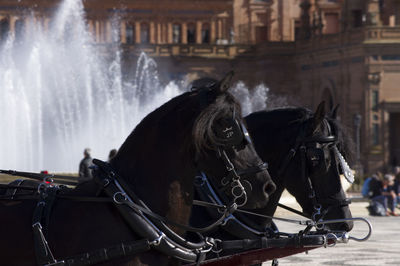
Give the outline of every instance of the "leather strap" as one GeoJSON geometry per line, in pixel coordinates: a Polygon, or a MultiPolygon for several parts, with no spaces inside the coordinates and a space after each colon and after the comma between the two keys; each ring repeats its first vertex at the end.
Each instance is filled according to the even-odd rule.
{"type": "Polygon", "coordinates": [[[97,249],[97,250],[85,253],[75,256],[67,258],[64,261],[61,265],[70,266],[79,266],[92,265],[124,257],[125,256],[130,256],[145,252],[150,250],[151,245],[147,239],[139,240],[127,243],[122,243],[106,248],[97,249]]]}
{"type": "Polygon", "coordinates": [[[322,246],[326,244],[326,237],[323,235],[297,235],[292,235],[287,238],[271,238],[262,237],[255,239],[230,240],[226,241],[218,241],[217,246],[218,250],[247,250],[251,249],[272,248],[297,247],[303,247],[322,246]]]}
{"type": "MultiPolygon", "coordinates": [[[[56,187],[46,187],[40,194],[40,199],[34,211],[32,222],[34,246],[36,256],[36,260],[38,265],[44,265],[58,263],[55,259],[53,255],[43,232],[42,224],[44,219],[44,224],[47,226],[49,219],[52,205],[53,205],[56,192],[57,194],[58,188],[56,187]]],[[[46,227],[45,228],[44,231],[46,231],[46,227]]]]}

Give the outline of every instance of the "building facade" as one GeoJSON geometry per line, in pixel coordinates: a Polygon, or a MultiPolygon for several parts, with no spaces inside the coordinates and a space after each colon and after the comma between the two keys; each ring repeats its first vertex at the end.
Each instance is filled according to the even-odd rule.
{"type": "MultiPolygon", "coordinates": [[[[165,80],[189,74],[220,76],[233,68],[236,73],[236,78],[245,81],[249,86],[264,82],[275,95],[285,95],[290,103],[314,108],[324,99],[330,108],[340,103],[340,118],[356,141],[357,151],[356,159],[353,165],[367,173],[400,164],[400,49],[400,2],[395,0],[167,0],[160,1],[150,0],[83,0],[88,29],[93,34],[96,45],[103,46],[106,52],[118,46],[122,49],[124,64],[130,67],[136,60],[138,54],[143,51],[155,58],[161,69],[169,70],[160,73],[165,80]]],[[[10,33],[17,41],[35,25],[40,25],[45,29],[51,25],[52,13],[63,1],[47,0],[26,1],[3,0],[0,4],[0,40],[5,40],[10,33]]]]}

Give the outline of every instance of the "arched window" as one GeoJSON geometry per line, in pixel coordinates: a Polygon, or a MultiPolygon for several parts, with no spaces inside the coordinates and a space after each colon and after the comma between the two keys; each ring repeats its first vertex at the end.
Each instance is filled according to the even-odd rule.
{"type": "Polygon", "coordinates": [[[177,23],[175,23],[174,25],[173,23],[172,32],[172,39],[173,43],[180,43],[181,41],[181,25],[177,23]]]}
{"type": "Polygon", "coordinates": [[[149,43],[150,36],[149,29],[149,25],[146,23],[141,23],[140,27],[140,31],[141,43],[149,43]]]}
{"type": "Polygon", "coordinates": [[[133,22],[128,22],[130,23],[126,23],[126,43],[129,44],[134,44],[135,40],[135,26],[133,22]]]}
{"type": "Polygon", "coordinates": [[[187,27],[187,43],[195,43],[196,41],[196,27],[194,23],[189,23],[187,27]]]}
{"type": "Polygon", "coordinates": [[[207,23],[203,23],[202,26],[201,36],[202,38],[202,43],[210,43],[210,25],[207,23]]]}
{"type": "Polygon", "coordinates": [[[23,39],[25,32],[25,23],[23,19],[19,19],[15,21],[15,41],[17,42],[21,42],[23,39]]]}
{"type": "Polygon", "coordinates": [[[3,41],[7,39],[10,29],[10,24],[9,19],[5,18],[0,21],[0,41],[3,41]]]}

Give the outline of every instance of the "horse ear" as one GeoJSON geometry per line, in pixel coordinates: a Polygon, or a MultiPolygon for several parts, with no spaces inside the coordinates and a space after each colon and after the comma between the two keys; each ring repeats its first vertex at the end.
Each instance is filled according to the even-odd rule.
{"type": "Polygon", "coordinates": [[[337,117],[337,113],[340,106],[338,103],[333,109],[330,114],[330,116],[332,119],[336,119],[337,117]]]}
{"type": "Polygon", "coordinates": [[[226,74],[224,78],[219,82],[219,87],[216,88],[216,89],[219,95],[220,94],[224,93],[231,87],[231,83],[234,73],[234,71],[230,71],[230,72],[226,74]]]}
{"type": "Polygon", "coordinates": [[[325,101],[322,101],[318,106],[316,111],[315,112],[313,119],[313,131],[316,130],[316,129],[321,122],[322,122],[325,117],[325,101]]]}

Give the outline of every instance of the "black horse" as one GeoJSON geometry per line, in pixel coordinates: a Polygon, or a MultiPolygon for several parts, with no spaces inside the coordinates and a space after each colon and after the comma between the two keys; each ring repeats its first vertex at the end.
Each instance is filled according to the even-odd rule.
{"type": "MultiPolygon", "coordinates": [[[[101,263],[113,265],[136,264],[166,265],[177,260],[153,249],[164,245],[169,237],[173,239],[169,243],[179,243],[170,249],[173,254],[177,254],[180,244],[185,245],[184,239],[186,228],[176,224],[187,224],[192,207],[194,178],[199,171],[215,177],[214,181],[220,184],[222,177],[228,177],[226,190],[222,191],[233,210],[236,204],[251,209],[264,207],[275,187],[254,148],[246,139],[240,105],[228,91],[230,76],[222,80],[183,94],[166,103],[145,117],[125,141],[109,165],[98,163],[95,181],[88,181],[73,189],[62,188],[53,193],[54,201],[48,201],[51,188],[44,189],[45,193],[40,194],[43,205],[52,204],[51,208],[45,208],[38,220],[37,200],[33,200],[37,193],[30,198],[22,191],[12,192],[13,200],[2,195],[0,203],[1,223],[0,255],[1,265],[35,265],[35,248],[43,252],[45,242],[33,243],[34,235],[41,235],[39,230],[33,231],[32,227],[37,229],[39,220],[49,246],[39,262],[43,264],[43,256],[49,258],[50,249],[55,259],[75,258],[86,263],[100,263],[105,255],[118,252],[126,253],[128,245],[120,245],[143,238],[142,231],[156,232],[160,237],[156,239],[147,239],[143,243],[152,248],[147,252],[129,255],[101,263]],[[126,216],[139,214],[146,223],[144,229],[132,228],[126,216]],[[154,224],[163,224],[172,219],[176,235],[171,231],[161,233],[153,228],[154,224]],[[129,214],[122,216],[116,203],[125,203],[124,208],[134,207],[129,214]],[[109,189],[117,189],[110,201],[109,189]],[[96,196],[101,196],[99,202],[94,201],[96,196]],[[143,212],[153,214],[146,218],[143,212]],[[133,202],[128,202],[129,197],[134,198],[133,202]],[[166,218],[160,222],[157,217],[166,218]],[[113,247],[105,252],[106,247],[113,247]],[[124,188],[118,188],[124,184],[124,188]]],[[[200,256],[203,248],[189,242],[186,247],[189,251],[184,254],[198,251],[200,256]]],[[[40,191],[45,185],[34,188],[40,191]]],[[[21,187],[27,186],[22,182],[21,187]]]]}
{"type": "MultiPolygon", "coordinates": [[[[305,108],[299,108],[291,107],[253,113],[245,118],[247,126],[257,151],[261,158],[268,163],[269,171],[277,187],[276,191],[272,194],[266,207],[252,210],[252,212],[273,217],[283,190],[286,189],[292,194],[303,209],[303,216],[317,220],[321,218],[325,220],[332,219],[344,219],[352,217],[345,194],[341,185],[340,175],[342,168],[339,162],[338,153],[342,154],[346,157],[351,157],[352,142],[336,119],[336,109],[329,114],[325,113],[323,101],[318,107],[315,113],[305,108]]],[[[229,217],[223,226],[224,230],[219,230],[211,233],[212,236],[223,239],[252,238],[268,235],[276,229],[270,218],[236,213],[229,217]]],[[[204,217],[214,217],[216,213],[195,206],[190,223],[201,226],[208,219],[204,217]]],[[[338,231],[350,231],[354,225],[352,221],[343,222],[326,225],[324,229],[338,231]]],[[[198,196],[203,199],[210,194],[204,185],[198,189],[198,196]]]]}
{"type": "MultiPolygon", "coordinates": [[[[265,208],[257,209],[256,212],[272,216],[277,208],[278,202],[284,189],[294,196],[302,208],[304,214],[310,218],[320,219],[323,215],[323,220],[348,218],[352,217],[341,183],[340,174],[343,170],[338,158],[339,152],[350,159],[352,155],[352,142],[336,118],[337,109],[332,110],[330,114],[326,114],[324,101],[322,102],[314,113],[306,108],[283,108],[270,111],[263,111],[250,114],[245,119],[257,151],[261,158],[269,163],[269,171],[277,187],[276,192],[270,197],[270,201],[265,208]]],[[[326,225],[326,228],[333,230],[350,231],[354,225],[352,221],[326,225]]],[[[268,225],[271,220],[254,217],[252,220],[261,227],[268,225]]]]}

